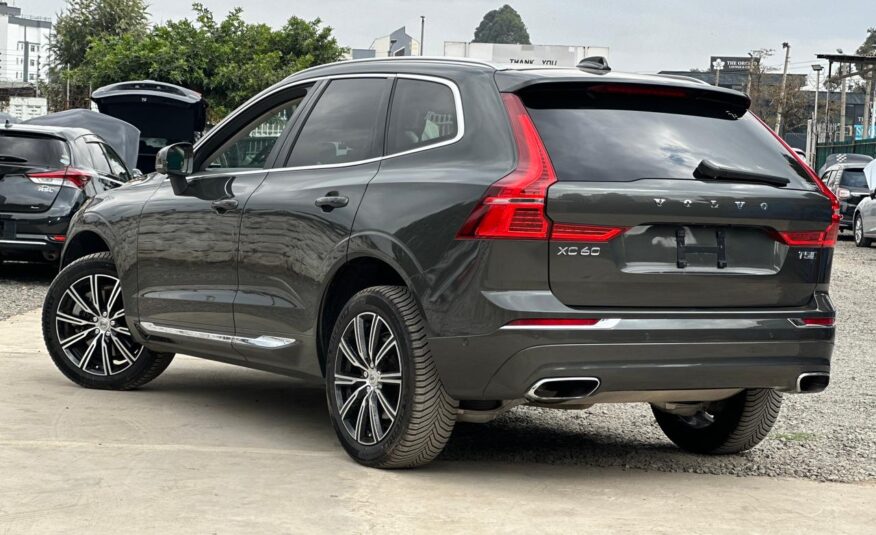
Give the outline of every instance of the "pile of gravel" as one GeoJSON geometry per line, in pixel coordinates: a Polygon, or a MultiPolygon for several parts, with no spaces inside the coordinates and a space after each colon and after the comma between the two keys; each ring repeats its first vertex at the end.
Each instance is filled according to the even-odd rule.
{"type": "Polygon", "coordinates": [[[41,307],[47,290],[52,280],[57,273],[57,265],[14,262],[1,262],[0,267],[0,320],[41,307]]]}
{"type": "Polygon", "coordinates": [[[778,422],[770,435],[756,448],[744,454],[714,457],[689,454],[680,451],[663,435],[646,404],[598,405],[586,411],[567,411],[521,407],[486,425],[459,424],[442,458],[446,460],[479,460],[624,467],[637,469],[718,474],[786,476],[826,481],[859,481],[876,478],[876,275],[876,248],[857,249],[852,242],[844,240],[838,244],[833,265],[831,295],[838,312],[838,337],[833,359],[831,385],[825,393],[814,395],[786,395],[778,422]]]}

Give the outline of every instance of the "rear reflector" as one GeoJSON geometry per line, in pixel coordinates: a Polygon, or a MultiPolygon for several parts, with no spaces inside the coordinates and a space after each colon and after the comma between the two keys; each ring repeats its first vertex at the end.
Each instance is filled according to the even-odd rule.
{"type": "Polygon", "coordinates": [[[65,242],[66,240],[66,235],[48,235],[47,237],[50,241],[59,242],[65,242]]]}
{"type": "Polygon", "coordinates": [[[546,149],[525,107],[518,96],[505,93],[502,97],[510,122],[517,148],[518,159],[516,168],[509,174],[492,185],[475,208],[457,235],[461,239],[547,239],[550,233],[551,221],[545,216],[545,200],[548,188],[557,178],[546,149]]]}
{"type": "Polygon", "coordinates": [[[607,242],[626,231],[628,227],[616,227],[589,225],[585,225],[562,223],[557,223],[552,226],[551,239],[561,241],[603,242],[607,242]]]}
{"type": "Polygon", "coordinates": [[[836,323],[836,318],[803,318],[798,320],[792,320],[790,322],[799,327],[833,327],[836,323]]]}
{"type": "Polygon", "coordinates": [[[47,185],[73,187],[79,189],[83,189],[86,183],[90,180],[92,176],[90,172],[70,167],[57,170],[37,173],[30,173],[26,176],[34,183],[47,185]]]}
{"type": "Polygon", "coordinates": [[[554,326],[594,326],[601,320],[594,318],[577,319],[569,318],[535,318],[533,319],[521,319],[510,321],[507,325],[516,327],[525,326],[551,327],[554,326]]]}

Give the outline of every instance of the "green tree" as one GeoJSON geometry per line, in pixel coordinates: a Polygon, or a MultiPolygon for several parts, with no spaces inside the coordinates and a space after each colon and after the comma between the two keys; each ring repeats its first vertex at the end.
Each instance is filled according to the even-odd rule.
{"type": "Polygon", "coordinates": [[[131,32],[93,42],[76,74],[80,78],[88,80],[96,87],[124,80],[151,79],[177,84],[200,92],[210,105],[210,120],[217,120],[261,90],[297,71],[311,66],[339,60],[345,51],[338,45],[330,27],[322,26],[320,20],[307,21],[293,16],[277,31],[265,24],[250,24],[243,21],[241,8],[234,8],[224,20],[217,21],[209,9],[197,3],[192,5],[196,18],[168,22],[143,35],[131,32]]]}
{"type": "Polygon", "coordinates": [[[489,11],[475,30],[473,42],[488,43],[517,44],[530,44],[530,38],[526,26],[518,12],[507,4],[498,9],[489,11]]]}
{"type": "Polygon", "coordinates": [[[69,79],[71,87],[71,106],[82,106],[88,101],[88,83],[73,76],[73,72],[85,61],[87,51],[94,42],[107,38],[129,34],[144,35],[148,29],[148,12],[144,0],[67,0],[66,8],[58,17],[54,25],[54,33],[49,47],[51,54],[48,80],[42,89],[48,96],[51,109],[61,109],[66,106],[66,86],[69,79]]]}

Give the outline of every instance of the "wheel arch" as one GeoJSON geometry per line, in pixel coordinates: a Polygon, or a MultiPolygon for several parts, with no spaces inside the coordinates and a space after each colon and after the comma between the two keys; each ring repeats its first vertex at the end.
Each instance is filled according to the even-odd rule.
{"type": "Polygon", "coordinates": [[[84,256],[95,253],[102,252],[111,252],[110,243],[99,231],[92,229],[79,231],[69,238],[63,250],[61,262],[61,268],[65,267],[74,261],[84,256]]]}
{"type": "Polygon", "coordinates": [[[368,287],[384,285],[393,285],[404,286],[414,292],[411,281],[398,264],[385,257],[372,254],[358,254],[348,258],[335,269],[323,294],[317,324],[317,352],[321,371],[324,377],[327,351],[334,324],[344,306],[353,295],[368,287]]]}

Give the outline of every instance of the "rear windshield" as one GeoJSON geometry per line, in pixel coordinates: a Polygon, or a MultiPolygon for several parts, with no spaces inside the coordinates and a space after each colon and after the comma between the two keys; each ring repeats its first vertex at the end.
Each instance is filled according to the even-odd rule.
{"type": "Polygon", "coordinates": [[[41,136],[25,135],[21,133],[0,132],[0,164],[7,165],[19,164],[31,167],[45,167],[55,169],[70,165],[70,159],[66,143],[58,139],[41,136]]]}
{"type": "Polygon", "coordinates": [[[647,178],[694,179],[694,169],[705,159],[719,166],[787,178],[791,181],[788,187],[810,189],[814,187],[807,173],[792,156],[753,115],[729,103],[660,95],[595,94],[589,90],[567,89],[542,89],[521,95],[545,144],[559,179],[569,181],[631,181],[647,178]]]}
{"type": "Polygon", "coordinates": [[[866,188],[867,186],[866,178],[864,174],[863,170],[857,170],[847,169],[843,171],[841,182],[842,186],[857,188],[866,188]]]}

